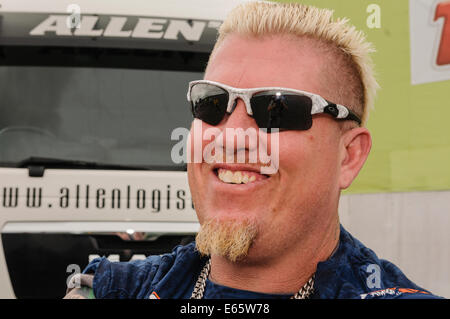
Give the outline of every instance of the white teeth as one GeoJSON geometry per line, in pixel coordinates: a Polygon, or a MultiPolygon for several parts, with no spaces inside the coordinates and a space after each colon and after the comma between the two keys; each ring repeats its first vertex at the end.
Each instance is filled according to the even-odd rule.
{"type": "Polygon", "coordinates": [[[240,184],[242,181],[242,176],[241,172],[238,171],[234,173],[232,178],[232,182],[236,184],[240,184]]]}
{"type": "Polygon", "coordinates": [[[223,175],[223,181],[227,183],[231,183],[233,178],[233,173],[230,171],[225,171],[223,175]]]}
{"type": "Polygon", "coordinates": [[[223,169],[219,169],[218,172],[218,178],[222,181],[226,183],[241,184],[246,184],[250,182],[252,182],[256,180],[256,176],[252,175],[253,176],[248,176],[245,172],[237,171],[233,172],[233,171],[223,169]]]}

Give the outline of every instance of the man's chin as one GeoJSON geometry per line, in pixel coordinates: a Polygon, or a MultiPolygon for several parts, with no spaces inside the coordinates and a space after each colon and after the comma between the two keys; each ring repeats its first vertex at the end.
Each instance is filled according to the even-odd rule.
{"type": "Polygon", "coordinates": [[[224,219],[214,218],[203,222],[199,231],[196,237],[196,249],[203,255],[208,255],[206,256],[216,255],[224,257],[232,262],[236,262],[243,259],[248,255],[250,248],[254,241],[257,235],[257,226],[255,222],[249,219],[235,218],[224,219]]]}

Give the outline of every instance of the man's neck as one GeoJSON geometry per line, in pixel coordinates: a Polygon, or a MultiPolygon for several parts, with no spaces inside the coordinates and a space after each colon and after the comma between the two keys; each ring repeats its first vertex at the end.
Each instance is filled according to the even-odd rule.
{"type": "Polygon", "coordinates": [[[211,271],[209,279],[218,284],[238,289],[264,293],[283,294],[295,294],[309,280],[316,270],[318,262],[326,260],[331,256],[338,244],[339,240],[339,223],[337,228],[327,233],[325,237],[319,238],[312,238],[303,244],[293,248],[277,258],[252,259],[251,256],[238,262],[232,262],[223,256],[211,256],[211,271]]]}

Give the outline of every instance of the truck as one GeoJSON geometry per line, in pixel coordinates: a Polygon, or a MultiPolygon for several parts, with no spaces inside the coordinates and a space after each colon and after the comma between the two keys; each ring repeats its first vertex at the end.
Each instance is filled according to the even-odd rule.
{"type": "Polygon", "coordinates": [[[79,272],[95,257],[104,256],[113,261],[127,261],[169,251],[175,246],[192,241],[199,227],[188,187],[185,163],[173,160],[173,146],[180,142],[172,133],[177,129],[188,130],[192,119],[186,99],[187,82],[201,78],[217,35],[218,28],[229,10],[242,1],[182,0],[149,1],[139,0],[114,2],[106,0],[0,0],[0,7],[0,298],[60,298],[64,296],[69,278],[79,272]]]}

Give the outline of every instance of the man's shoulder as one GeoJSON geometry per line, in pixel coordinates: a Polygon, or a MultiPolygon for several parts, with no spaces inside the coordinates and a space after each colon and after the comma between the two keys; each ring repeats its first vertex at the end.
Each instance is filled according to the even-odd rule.
{"type": "Polygon", "coordinates": [[[319,298],[359,298],[363,299],[376,298],[439,298],[414,283],[393,263],[383,259],[379,259],[375,252],[368,248],[348,232],[341,225],[341,232],[339,246],[336,252],[332,255],[330,259],[318,265],[316,276],[316,282],[319,298]]]}
{"type": "Polygon", "coordinates": [[[156,291],[163,287],[171,290],[171,283],[177,282],[179,278],[188,275],[188,272],[200,267],[201,258],[195,248],[195,243],[191,243],[184,246],[180,245],[174,248],[172,252],[160,255],[152,255],[143,260],[136,260],[128,262],[111,262],[105,258],[98,258],[92,261],[85,269],[82,273],[90,273],[94,274],[93,285],[94,293],[96,298],[149,298],[152,294],[159,297],[156,291]]]}

